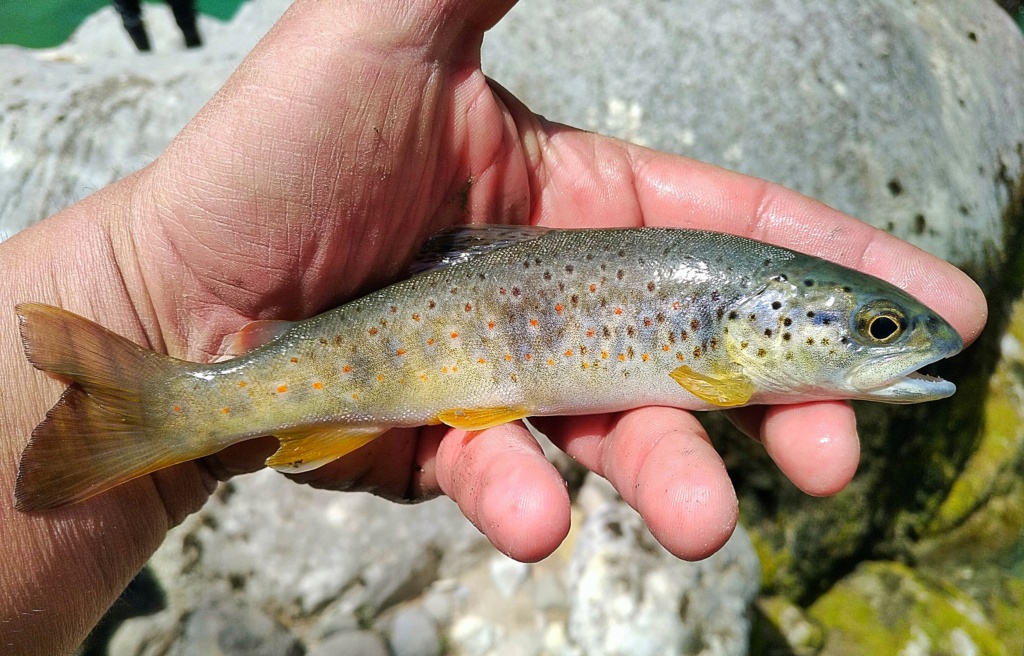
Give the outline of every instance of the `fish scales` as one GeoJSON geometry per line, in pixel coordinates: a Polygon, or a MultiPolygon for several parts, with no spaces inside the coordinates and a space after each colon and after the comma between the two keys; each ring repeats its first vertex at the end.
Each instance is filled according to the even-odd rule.
{"type": "Polygon", "coordinates": [[[911,402],[949,396],[953,385],[911,373],[914,369],[958,351],[963,343],[947,323],[905,293],[882,281],[794,251],[720,233],[674,229],[556,230],[470,226],[455,236],[476,240],[439,255],[441,265],[306,321],[279,325],[276,338],[230,361],[206,365],[177,361],[151,354],[83,319],[49,306],[19,305],[28,357],[40,368],[58,371],[51,361],[79,357],[63,351],[54,355],[51,334],[76,335],[93,357],[73,367],[89,374],[71,378],[109,409],[130,391],[138,401],[115,423],[64,399],[38,428],[23,457],[18,492],[20,508],[50,507],[88,496],[128,479],[103,469],[84,482],[44,461],[61,455],[62,421],[80,426],[83,453],[120,435],[119,449],[140,461],[122,469],[133,475],[216,451],[230,444],[264,434],[277,434],[283,445],[267,463],[286,471],[303,471],[339,457],[390,428],[441,423],[475,430],[531,415],[581,414],[659,405],[701,410],[757,403],[788,403],[827,398],[871,398],[891,402],[911,402]],[[158,439],[165,447],[160,457],[145,454],[145,445],[158,439]],[[106,367],[120,372],[113,382],[90,372],[106,367]],[[138,380],[122,382],[123,372],[136,372],[138,380]]]}

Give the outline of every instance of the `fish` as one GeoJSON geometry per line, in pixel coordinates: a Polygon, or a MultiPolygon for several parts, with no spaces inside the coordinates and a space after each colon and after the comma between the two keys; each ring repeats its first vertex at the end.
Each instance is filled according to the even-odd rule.
{"type": "Polygon", "coordinates": [[[213,454],[232,444],[269,434],[280,444],[265,464],[286,474],[309,471],[352,452],[392,428],[442,424],[473,432],[532,416],[602,413],[655,405],[702,411],[758,404],[788,404],[827,399],[858,399],[900,404],[942,399],[954,393],[956,385],[915,371],[962,350],[962,338],[944,319],[908,294],[887,282],[815,257],[730,234],[673,228],[569,229],[475,225],[452,229],[431,238],[414,265],[415,275],[304,321],[255,321],[236,335],[241,355],[216,363],[194,363],[156,353],[64,309],[27,302],[16,307],[26,358],[36,368],[71,382],[32,434],[21,458],[15,489],[16,508],[27,513],[80,501],[155,470],[213,454]]]}

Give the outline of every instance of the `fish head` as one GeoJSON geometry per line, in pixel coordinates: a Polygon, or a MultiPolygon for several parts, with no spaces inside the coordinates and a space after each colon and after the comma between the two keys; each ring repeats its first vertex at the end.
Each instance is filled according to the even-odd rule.
{"type": "Polygon", "coordinates": [[[885,281],[823,261],[809,258],[792,262],[786,271],[776,271],[767,276],[768,282],[742,300],[728,316],[724,334],[727,354],[756,385],[761,397],[773,401],[786,399],[843,398],[899,403],[912,403],[948,397],[955,392],[955,384],[915,372],[922,367],[955,354],[963,348],[962,338],[946,321],[913,297],[885,281]]]}

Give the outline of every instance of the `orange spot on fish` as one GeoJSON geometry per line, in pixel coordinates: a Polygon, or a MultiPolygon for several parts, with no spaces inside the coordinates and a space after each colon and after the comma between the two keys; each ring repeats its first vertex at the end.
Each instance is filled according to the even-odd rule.
{"type": "MultiPolygon", "coordinates": [[[[381,374],[378,374],[377,379],[378,382],[383,382],[384,378],[385,377],[381,374]]],[[[405,381],[401,381],[399,382],[403,382],[405,381]]]]}
{"type": "Polygon", "coordinates": [[[526,353],[525,356],[524,356],[527,361],[532,360],[532,354],[530,353],[526,353]]]}
{"type": "Polygon", "coordinates": [[[616,307],[613,312],[617,315],[621,315],[622,314],[622,310],[620,307],[616,307]]]}
{"type": "Polygon", "coordinates": [[[608,357],[608,352],[606,351],[602,351],[601,354],[601,358],[603,359],[607,359],[608,357]]]}
{"type": "Polygon", "coordinates": [[[625,361],[626,358],[624,354],[620,353],[617,357],[617,359],[621,362],[625,361]]]}
{"type": "Polygon", "coordinates": [[[556,304],[555,309],[556,313],[562,314],[564,307],[560,304],[556,304]]]}
{"type": "Polygon", "coordinates": [[[548,358],[550,359],[546,362],[549,366],[553,366],[555,362],[553,358],[548,358]]]}
{"type": "Polygon", "coordinates": [[[478,359],[478,363],[481,364],[485,364],[486,360],[482,357],[478,359]]]}
{"type": "Polygon", "coordinates": [[[298,363],[299,361],[297,357],[293,357],[289,359],[291,363],[298,363]]]}
{"type": "Polygon", "coordinates": [[[472,305],[468,303],[467,303],[464,308],[466,312],[470,312],[472,309],[472,305]]]}
{"type": "Polygon", "coordinates": [[[377,333],[378,332],[376,327],[371,327],[369,330],[369,334],[372,335],[376,335],[377,333]]]}
{"type": "Polygon", "coordinates": [[[538,320],[536,319],[532,319],[530,320],[530,324],[532,327],[536,327],[538,324],[538,320]]]}
{"type": "Polygon", "coordinates": [[[586,333],[587,337],[593,337],[594,335],[594,330],[592,329],[588,329],[586,333]]]}
{"type": "Polygon", "coordinates": [[[354,400],[357,400],[358,398],[358,393],[352,393],[352,395],[351,395],[354,400]]]}
{"type": "Polygon", "coordinates": [[[285,393],[289,390],[286,384],[281,385],[277,387],[277,392],[280,393],[285,393]]]}
{"type": "Polygon", "coordinates": [[[239,383],[239,387],[241,388],[245,388],[247,386],[247,382],[245,381],[240,381],[239,383]]]}
{"type": "Polygon", "coordinates": [[[673,302],[672,307],[673,310],[679,310],[681,306],[681,304],[677,301],[678,302],[673,302]]]}
{"type": "Polygon", "coordinates": [[[589,289],[591,293],[595,293],[597,288],[596,284],[590,284],[589,289]]]}
{"type": "Polygon", "coordinates": [[[406,352],[406,350],[402,348],[398,348],[396,351],[396,356],[403,356],[406,352]]]}
{"type": "Polygon", "coordinates": [[[668,344],[664,344],[666,345],[663,345],[662,350],[666,352],[670,350],[670,348],[668,344]]]}
{"type": "Polygon", "coordinates": [[[447,374],[448,372],[448,367],[443,367],[441,372],[447,374]]]}
{"type": "Polygon", "coordinates": [[[317,390],[321,390],[323,388],[323,384],[322,383],[318,381],[313,383],[313,388],[317,390]]]}
{"type": "Polygon", "coordinates": [[[412,319],[417,322],[420,321],[420,315],[415,313],[412,314],[412,319]]]}
{"type": "Polygon", "coordinates": [[[643,353],[641,357],[642,361],[646,362],[649,360],[649,356],[647,352],[643,353]]]}
{"type": "Polygon", "coordinates": [[[491,321],[489,321],[487,325],[488,325],[488,328],[493,330],[495,327],[495,322],[491,321]]]}
{"type": "Polygon", "coordinates": [[[573,355],[573,351],[571,349],[567,349],[565,352],[565,356],[567,357],[571,357],[573,355]]]}
{"type": "Polygon", "coordinates": [[[643,321],[645,327],[650,327],[652,324],[652,319],[648,318],[645,317],[643,321]]]}
{"type": "Polygon", "coordinates": [[[176,413],[178,413],[182,412],[182,408],[180,406],[176,405],[174,406],[173,407],[173,411],[176,413]]]}
{"type": "Polygon", "coordinates": [[[452,372],[455,373],[459,372],[458,371],[458,367],[457,366],[453,366],[452,368],[452,372]]]}
{"type": "Polygon", "coordinates": [[[433,345],[434,343],[434,339],[432,338],[428,338],[427,343],[427,345],[433,345]]]}
{"type": "Polygon", "coordinates": [[[451,338],[454,339],[458,337],[459,336],[458,332],[454,332],[454,330],[450,335],[451,338]]]}
{"type": "Polygon", "coordinates": [[[511,361],[512,360],[512,356],[510,354],[506,354],[503,358],[507,361],[511,361]]]}
{"type": "Polygon", "coordinates": [[[348,373],[352,371],[352,366],[347,364],[343,366],[343,372],[348,373]]]}
{"type": "Polygon", "coordinates": [[[682,353],[681,352],[677,352],[676,354],[677,360],[682,361],[684,361],[684,357],[682,353]]]}
{"type": "Polygon", "coordinates": [[[226,407],[225,407],[220,411],[224,414],[229,414],[230,412],[230,408],[226,407]]]}
{"type": "Polygon", "coordinates": [[[425,382],[429,379],[428,378],[426,374],[422,374],[418,377],[424,382],[425,382]]]}
{"type": "Polygon", "coordinates": [[[590,366],[589,365],[587,362],[583,362],[581,366],[582,366],[582,369],[586,369],[590,366]]]}

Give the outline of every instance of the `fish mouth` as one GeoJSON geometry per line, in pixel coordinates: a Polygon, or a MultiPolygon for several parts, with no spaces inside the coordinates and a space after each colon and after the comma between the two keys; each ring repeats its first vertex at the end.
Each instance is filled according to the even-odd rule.
{"type": "Polygon", "coordinates": [[[941,378],[919,373],[917,370],[953,355],[961,349],[957,348],[935,354],[931,357],[917,360],[911,365],[900,370],[890,377],[878,380],[879,373],[906,359],[906,353],[898,353],[873,359],[858,367],[851,373],[850,382],[860,393],[853,398],[897,404],[906,404],[947,398],[956,392],[956,385],[941,378]]]}

